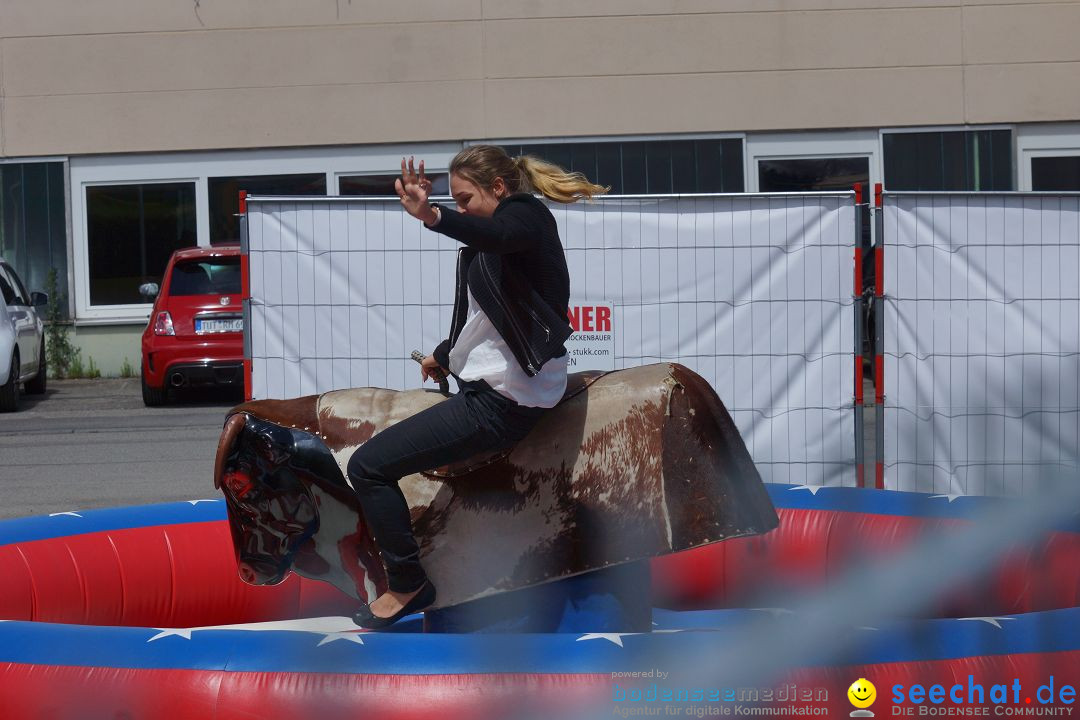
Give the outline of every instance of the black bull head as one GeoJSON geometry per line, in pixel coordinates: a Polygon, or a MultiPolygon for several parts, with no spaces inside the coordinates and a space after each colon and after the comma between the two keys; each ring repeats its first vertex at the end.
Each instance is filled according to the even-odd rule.
{"type": "MultiPolygon", "coordinates": [[[[679,364],[658,364],[605,373],[571,374],[564,400],[541,420],[528,437],[509,450],[403,478],[399,484],[407,500],[424,567],[439,589],[441,607],[618,564],[772,529],[779,521],[735,425],[714,391],[701,377],[679,364]]],[[[295,399],[254,401],[234,408],[226,422],[215,461],[215,485],[224,492],[241,578],[252,584],[277,584],[291,571],[332,583],[347,594],[365,601],[386,590],[385,574],[344,469],[353,451],[378,431],[446,398],[436,392],[361,388],[295,399]]]]}

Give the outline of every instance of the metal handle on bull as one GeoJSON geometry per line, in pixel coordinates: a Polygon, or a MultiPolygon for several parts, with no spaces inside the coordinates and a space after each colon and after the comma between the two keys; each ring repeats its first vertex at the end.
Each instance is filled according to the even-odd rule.
{"type": "MultiPolygon", "coordinates": [[[[449,394],[449,383],[444,373],[438,369],[430,371],[430,375],[439,382],[439,391],[444,394],[449,394]]],[[[422,364],[422,363],[426,356],[418,350],[414,350],[411,354],[411,358],[415,361],[422,364]]]]}

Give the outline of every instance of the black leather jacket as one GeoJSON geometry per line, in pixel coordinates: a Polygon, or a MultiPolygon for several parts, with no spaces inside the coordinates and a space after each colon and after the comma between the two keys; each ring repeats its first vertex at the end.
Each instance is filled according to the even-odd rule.
{"type": "Polygon", "coordinates": [[[524,372],[534,377],[548,360],[565,354],[564,342],[573,332],[567,317],[569,297],[569,274],[554,217],[544,203],[530,194],[519,193],[501,200],[491,219],[465,215],[440,206],[441,221],[431,229],[458,240],[465,245],[458,254],[455,300],[449,336],[432,353],[443,368],[449,368],[449,352],[456,342],[467,319],[469,290],[511,350],[524,372]]]}

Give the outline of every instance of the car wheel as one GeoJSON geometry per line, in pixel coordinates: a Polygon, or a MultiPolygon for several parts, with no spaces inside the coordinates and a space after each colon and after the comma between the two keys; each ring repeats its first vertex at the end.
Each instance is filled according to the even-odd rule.
{"type": "Polygon", "coordinates": [[[141,379],[142,396],[145,405],[149,407],[154,407],[164,405],[167,400],[167,388],[154,388],[148,385],[144,375],[141,379]]]}
{"type": "Polygon", "coordinates": [[[0,389],[0,412],[13,412],[18,409],[19,401],[19,384],[18,380],[19,360],[18,351],[13,354],[11,368],[8,380],[0,389]]]}
{"type": "Polygon", "coordinates": [[[26,383],[26,392],[29,394],[38,395],[46,393],[47,379],[47,367],[45,345],[45,341],[43,337],[41,344],[39,358],[39,363],[37,375],[31,380],[26,383]]]}

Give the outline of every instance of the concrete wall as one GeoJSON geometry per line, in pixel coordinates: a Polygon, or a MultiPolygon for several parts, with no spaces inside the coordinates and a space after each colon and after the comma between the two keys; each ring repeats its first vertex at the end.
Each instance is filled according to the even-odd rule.
{"type": "Polygon", "coordinates": [[[139,374],[141,359],[141,335],[145,327],[144,325],[112,325],[92,326],[80,325],[72,327],[69,336],[73,345],[81,350],[81,358],[84,368],[88,367],[91,357],[103,376],[112,377],[120,376],[125,360],[133,367],[136,378],[139,374]]]}
{"type": "Polygon", "coordinates": [[[474,139],[1059,121],[1080,119],[1080,3],[1074,1],[992,0],[420,0],[394,4],[376,0],[305,0],[3,0],[0,4],[0,157],[474,139]]]}

